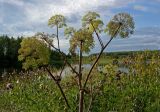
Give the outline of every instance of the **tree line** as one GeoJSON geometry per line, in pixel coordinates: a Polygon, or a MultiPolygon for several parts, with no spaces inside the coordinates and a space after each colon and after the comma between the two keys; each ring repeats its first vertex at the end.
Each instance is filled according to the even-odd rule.
{"type": "MultiPolygon", "coordinates": [[[[18,61],[18,57],[19,53],[18,52],[21,47],[21,44],[22,40],[26,37],[10,37],[7,35],[3,35],[1,36],[0,37],[0,68],[5,68],[9,69],[7,68],[17,69],[21,70],[22,68],[22,62],[20,61],[18,61]]],[[[63,62],[60,59],[60,54],[55,51],[54,52],[51,48],[50,51],[50,56],[49,63],[47,63],[51,66],[56,67],[54,68],[59,68],[61,67],[63,62]]]]}
{"type": "Polygon", "coordinates": [[[21,68],[21,62],[18,61],[18,49],[20,48],[20,44],[23,38],[24,37],[17,37],[17,38],[6,36],[8,35],[3,35],[1,36],[0,37],[0,68],[21,68]]]}

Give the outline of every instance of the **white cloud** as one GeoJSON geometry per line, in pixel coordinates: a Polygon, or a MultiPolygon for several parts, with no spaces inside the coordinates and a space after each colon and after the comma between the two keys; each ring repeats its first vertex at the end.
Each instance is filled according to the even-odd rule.
{"type": "Polygon", "coordinates": [[[58,14],[62,14],[69,17],[70,16],[74,14],[80,14],[80,15],[87,11],[91,10],[95,10],[99,8],[100,7],[112,8],[114,7],[115,8],[122,7],[128,4],[129,3],[135,1],[133,0],[100,0],[102,1],[98,0],[62,0],[59,4],[58,0],[57,3],[53,2],[53,4],[51,0],[46,0],[45,4],[42,0],[39,0],[38,2],[34,4],[28,3],[25,4],[25,11],[26,15],[29,20],[30,21],[35,22],[39,21],[40,22],[46,22],[50,16],[51,16],[58,13],[58,14]],[[41,3],[42,2],[44,3],[41,3]]]}
{"type": "MultiPolygon", "coordinates": [[[[3,4],[8,4],[12,5],[20,10],[19,14],[22,15],[22,18],[17,18],[17,20],[11,23],[4,23],[3,26],[3,30],[0,29],[0,33],[4,33],[4,34],[8,33],[11,35],[26,35],[30,36],[35,34],[37,32],[42,31],[46,32],[50,32],[49,27],[47,30],[47,22],[50,17],[55,14],[62,14],[66,16],[67,18],[71,20],[70,22],[77,27],[80,23],[81,17],[85,12],[90,11],[98,11],[103,18],[105,15],[105,23],[106,21],[106,17],[113,15],[111,9],[114,8],[118,8],[128,6],[126,5],[133,2],[136,0],[34,0],[30,1],[26,0],[0,0],[0,5],[6,6],[3,4]]],[[[117,39],[110,45],[114,45],[118,43],[119,46],[126,47],[126,49],[130,50],[133,46],[134,42],[132,40],[135,40],[130,38],[131,40],[125,41],[124,42],[124,43],[117,39]],[[122,45],[130,41],[133,44],[127,47],[122,45]]],[[[65,38],[60,38],[61,46],[61,47],[65,52],[69,47],[69,42],[64,39],[65,38]]],[[[146,7],[139,5],[135,5],[134,8],[135,10],[148,11],[147,7],[146,7]]],[[[145,43],[144,39],[140,39],[142,40],[139,40],[139,44],[141,44],[145,43]]],[[[3,22],[3,18],[1,16],[0,18],[0,22],[3,22]]],[[[17,13],[14,11],[12,12],[12,9],[10,9],[11,13],[17,13]]],[[[2,12],[2,9],[0,12],[5,15],[6,12],[2,12]]],[[[145,28],[144,33],[146,33],[146,29],[145,28]]],[[[115,50],[121,48],[119,47],[120,48],[115,48],[115,50]]],[[[155,33],[155,31],[154,31],[150,33],[155,33]]],[[[150,47],[152,47],[151,43],[150,45],[149,43],[150,47]]],[[[145,44],[144,46],[142,45],[145,49],[145,44]]],[[[97,51],[98,47],[96,47],[97,51]]],[[[155,47],[154,44],[153,47],[155,47]]],[[[12,7],[7,7],[10,8],[12,7]]],[[[141,45],[136,45],[139,46],[141,45]]]]}
{"type": "MultiPolygon", "coordinates": [[[[22,0],[0,0],[0,3],[4,8],[6,3],[18,8],[17,9],[21,11],[17,14],[22,16],[17,18],[17,20],[16,20],[11,23],[7,24],[5,29],[9,29],[5,31],[8,33],[8,30],[10,34],[17,33],[19,29],[21,33],[22,32],[21,29],[25,27],[27,27],[25,31],[24,29],[24,32],[36,31],[40,29],[42,32],[42,28],[45,32],[47,30],[43,29],[46,28],[47,22],[49,18],[53,15],[58,13],[61,14],[65,15],[67,18],[72,19],[74,19],[70,21],[74,23],[76,27],[78,23],[81,18],[80,17],[86,12],[91,10],[96,11],[100,8],[102,7],[105,8],[105,12],[104,9],[101,13],[102,16],[106,16],[106,12],[108,14],[112,14],[109,10],[109,8],[114,8],[123,7],[127,5],[129,3],[133,2],[134,0],[89,0],[45,0],[36,0],[32,1],[22,0]],[[41,28],[39,27],[40,25],[41,27],[41,28]],[[74,20],[77,19],[79,20],[74,20]]],[[[12,13],[12,8],[10,7],[8,7],[13,16],[16,11],[13,11],[12,13]]],[[[2,11],[4,12],[1,13],[5,15],[6,12],[2,11]]],[[[2,22],[2,18],[0,18],[0,22],[2,22]]]]}
{"type": "Polygon", "coordinates": [[[6,3],[7,4],[19,6],[23,6],[24,5],[24,1],[22,0],[0,0],[0,4],[6,3]]]}
{"type": "Polygon", "coordinates": [[[21,35],[25,37],[27,36],[31,36],[35,35],[35,32],[33,31],[22,31],[24,32],[19,32],[18,36],[21,35]]]}
{"type": "Polygon", "coordinates": [[[156,0],[154,1],[160,2],[160,0],[156,0]]]}
{"type": "Polygon", "coordinates": [[[148,11],[148,8],[144,6],[140,5],[136,5],[133,7],[135,10],[142,11],[148,11]]]}
{"type": "MultiPolygon", "coordinates": [[[[63,38],[64,39],[61,39],[59,40],[61,44],[60,45],[61,48],[65,48],[69,46],[69,41],[68,40],[63,38]]],[[[58,46],[57,40],[54,40],[54,45],[57,46],[58,46]]]]}
{"type": "Polygon", "coordinates": [[[3,22],[3,16],[0,16],[0,24],[4,23],[3,22]]]}
{"type": "Polygon", "coordinates": [[[3,10],[3,6],[0,2],[0,22],[2,25],[3,19],[3,12],[4,14],[3,10]]]}

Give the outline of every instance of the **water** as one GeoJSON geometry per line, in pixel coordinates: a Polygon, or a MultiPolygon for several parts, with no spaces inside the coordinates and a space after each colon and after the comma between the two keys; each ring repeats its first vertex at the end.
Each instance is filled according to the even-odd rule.
{"type": "MultiPolygon", "coordinates": [[[[13,72],[16,70],[12,70],[5,68],[0,68],[0,80],[4,79],[2,78],[4,77],[8,75],[9,75],[9,73],[13,72]]],[[[73,73],[70,67],[65,67],[63,71],[61,76],[63,77],[68,75],[72,75],[73,73]]],[[[83,64],[82,67],[82,73],[84,73],[90,70],[92,66],[91,64],[83,64]]],[[[129,69],[125,67],[119,67],[118,70],[120,70],[120,71],[128,74],[129,73],[129,69]]],[[[71,65],[74,67],[72,68],[76,68],[75,69],[78,73],[79,67],[79,66],[77,63],[76,65],[71,65]]],[[[98,71],[103,71],[103,67],[105,66],[98,66],[97,70],[98,68],[98,71]]],[[[59,75],[61,71],[60,69],[59,71],[52,73],[55,75],[59,75]]]]}
{"type": "MultiPolygon", "coordinates": [[[[63,77],[67,75],[69,75],[73,74],[71,68],[70,67],[66,67],[63,71],[62,76],[63,77]]],[[[85,64],[83,65],[82,66],[82,73],[83,73],[90,70],[92,66],[91,64],[85,64]]],[[[129,69],[125,67],[120,67],[117,69],[124,73],[128,74],[129,73],[129,69]]],[[[75,69],[78,73],[79,67],[78,63],[77,65],[73,65],[73,69],[74,67],[75,69]]],[[[98,71],[103,71],[103,67],[105,66],[98,66],[97,70],[98,68],[98,71]]],[[[61,70],[57,72],[54,74],[59,75],[60,74],[61,70]]]]}
{"type": "Polygon", "coordinates": [[[128,74],[129,73],[129,69],[125,67],[119,67],[118,70],[120,70],[120,71],[128,74]]]}
{"type": "MultiPolygon", "coordinates": [[[[62,77],[64,77],[64,76],[73,74],[71,68],[69,67],[65,67],[62,74],[62,77]]],[[[83,72],[88,70],[92,67],[91,66],[90,64],[86,64],[82,65],[82,70],[83,72]]],[[[78,63],[77,65],[72,65],[74,69],[78,72],[79,68],[79,67],[78,63]]],[[[61,71],[60,69],[59,71],[54,73],[55,75],[59,75],[61,71]]]]}

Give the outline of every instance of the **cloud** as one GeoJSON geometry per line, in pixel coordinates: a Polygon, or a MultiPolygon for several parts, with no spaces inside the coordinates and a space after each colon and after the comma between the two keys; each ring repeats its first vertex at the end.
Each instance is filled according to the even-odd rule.
{"type": "Polygon", "coordinates": [[[160,2],[160,0],[152,0],[155,1],[160,2]]]}
{"type": "Polygon", "coordinates": [[[138,45],[128,46],[129,45],[123,46],[112,46],[106,49],[106,51],[112,52],[115,51],[131,51],[144,50],[149,50],[147,49],[153,50],[157,50],[158,48],[158,46],[154,44],[150,44],[144,45],[146,44],[142,45],[138,45]]]}
{"type": "Polygon", "coordinates": [[[144,6],[140,5],[135,5],[133,8],[136,10],[140,11],[144,11],[144,12],[148,11],[148,8],[144,6]]]}
{"type": "Polygon", "coordinates": [[[22,0],[0,0],[1,5],[3,2],[3,4],[7,4],[19,6],[23,6],[24,5],[24,1],[22,0]]]}
{"type": "MultiPolygon", "coordinates": [[[[68,21],[69,25],[71,25],[77,28],[80,27],[81,23],[80,23],[82,15],[88,11],[97,11],[101,16],[105,23],[109,20],[111,16],[115,14],[116,13],[112,10],[117,8],[118,12],[123,8],[127,9],[128,4],[134,3],[132,5],[132,10],[138,10],[143,12],[145,11],[149,11],[150,6],[149,8],[144,5],[139,5],[136,0],[0,0],[0,21],[1,25],[0,30],[0,34],[8,34],[12,36],[18,36],[25,35],[30,36],[37,32],[45,32],[52,33],[54,29],[52,27],[52,29],[47,26],[47,22],[50,17],[55,14],[61,14],[65,15],[68,21]]],[[[110,45],[108,49],[110,51],[117,51],[121,49],[124,50],[131,50],[145,48],[149,48],[153,49],[157,48],[157,43],[155,42],[160,42],[160,37],[157,37],[160,35],[159,30],[160,32],[160,27],[144,27],[146,28],[142,28],[138,29],[132,37],[127,39],[115,39],[110,45]]],[[[61,48],[65,51],[67,51],[69,47],[69,42],[64,39],[65,38],[60,38],[61,46],[61,48]]],[[[92,50],[92,52],[97,52],[100,48],[99,46],[92,50]]],[[[103,34],[102,37],[105,42],[108,40],[106,38],[103,34]]],[[[62,33],[60,37],[63,37],[62,33]]],[[[156,1],[160,1],[158,0],[153,0],[156,1]]],[[[96,42],[97,44],[97,39],[96,42]]]]}
{"type": "MultiPolygon", "coordinates": [[[[60,39],[60,44],[61,42],[60,46],[61,50],[67,53],[68,53],[69,47],[69,41],[63,38],[64,39],[60,39]]],[[[55,46],[58,46],[57,41],[54,41],[55,46]]]]}
{"type": "Polygon", "coordinates": [[[135,33],[137,35],[146,35],[159,36],[160,34],[159,30],[160,32],[160,27],[156,26],[153,26],[149,27],[145,27],[138,29],[137,30],[135,33]]]}
{"type": "MultiPolygon", "coordinates": [[[[5,24],[9,24],[5,26],[9,28],[7,29],[5,33],[13,34],[14,33],[18,33],[18,30],[21,30],[20,32],[22,32],[21,27],[26,27],[31,28],[27,30],[29,31],[35,29],[39,29],[41,30],[45,28],[46,28],[47,22],[50,17],[55,14],[61,14],[65,15],[68,20],[69,23],[79,24],[81,17],[85,12],[90,11],[90,10],[103,12],[102,15],[111,14],[111,12],[109,11],[105,14],[104,10],[109,10],[109,8],[116,8],[123,7],[130,3],[134,1],[135,0],[106,0],[104,1],[94,0],[49,0],[4,0],[0,0],[0,3],[3,7],[3,11],[2,13],[6,16],[2,18],[0,18],[0,22],[2,22],[2,20],[6,20],[5,24]],[[12,27],[14,27],[12,31],[12,33],[10,29],[12,27]],[[42,27],[43,28],[39,28],[40,24],[42,27]],[[6,32],[9,30],[10,30],[10,32],[6,32]],[[103,8],[103,10],[100,9],[103,8]],[[7,9],[7,13],[6,11],[7,9]],[[15,32],[14,30],[15,28],[15,32]]],[[[25,28],[24,32],[27,32],[25,28]]],[[[2,32],[0,31],[0,33],[4,33],[2,32]]]]}
{"type": "Polygon", "coordinates": [[[115,8],[122,7],[133,1],[134,0],[118,0],[120,1],[114,0],[107,0],[103,1],[95,0],[90,1],[92,0],[85,1],[87,0],[60,0],[60,4],[59,1],[55,2],[54,2],[51,0],[46,0],[44,4],[42,0],[39,0],[38,3],[36,1],[34,4],[28,3],[24,5],[26,5],[25,9],[26,15],[28,20],[32,22],[45,22],[49,19],[48,18],[55,14],[62,14],[66,16],[70,19],[73,19],[69,17],[77,16],[81,15],[87,11],[92,10],[96,11],[97,10],[101,7],[104,7],[105,9],[110,8],[115,8]],[[36,8],[35,6],[36,3],[36,8]]]}
{"type": "MultiPolygon", "coordinates": [[[[145,28],[140,28],[135,31],[135,34],[130,37],[125,39],[117,38],[113,39],[113,40],[109,45],[105,51],[105,52],[126,51],[144,50],[148,50],[148,49],[152,50],[156,50],[160,49],[160,33],[158,32],[160,28],[160,27],[143,27],[145,28]]],[[[92,54],[93,52],[97,52],[98,53],[100,51],[99,46],[97,46],[92,50],[92,54]]],[[[105,42],[109,40],[109,38],[106,39],[106,37],[102,39],[104,40],[102,41],[106,41],[105,42]]]]}
{"type": "Polygon", "coordinates": [[[0,15],[1,15],[0,18],[0,24],[4,23],[3,22],[3,18],[1,14],[0,15]]]}
{"type": "MultiPolygon", "coordinates": [[[[160,37],[159,35],[155,35],[155,33],[153,32],[149,34],[147,34],[147,33],[149,29],[147,28],[142,28],[137,30],[134,35],[133,35],[130,37],[125,39],[117,38],[113,39],[113,40],[105,50],[105,52],[126,51],[144,50],[149,50],[147,49],[154,50],[160,49],[160,37]],[[144,32],[141,33],[141,31],[142,31],[144,32]],[[136,32],[140,32],[139,33],[136,33],[136,32]],[[144,30],[145,29],[147,30],[144,30]]],[[[68,47],[69,49],[69,44],[67,40],[63,39],[62,38],[61,43],[63,43],[61,47],[67,52],[68,47]],[[65,48],[67,49],[64,49],[65,48]]],[[[96,44],[95,42],[96,46],[91,51],[91,53],[98,53],[100,51],[100,47],[98,42],[96,38],[95,37],[96,44]]],[[[103,40],[103,42],[106,42],[110,39],[103,35],[101,35],[103,40]]],[[[154,29],[153,27],[152,29],[154,29]]]]}

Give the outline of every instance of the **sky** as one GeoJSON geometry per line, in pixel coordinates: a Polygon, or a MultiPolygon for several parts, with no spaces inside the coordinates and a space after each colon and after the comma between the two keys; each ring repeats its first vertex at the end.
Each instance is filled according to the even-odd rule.
{"type": "MultiPolygon", "coordinates": [[[[8,34],[7,35],[16,37],[19,36],[24,36],[28,37],[33,35],[37,32],[45,32],[50,34],[55,32],[55,29],[48,27],[48,19],[52,16],[56,14],[61,14],[65,16],[67,20],[67,25],[72,26],[78,29],[81,27],[81,17],[89,11],[95,11],[100,14],[101,18],[106,25],[113,16],[118,13],[123,12],[128,13],[134,18],[135,24],[135,31],[133,35],[125,39],[115,38],[111,43],[106,50],[110,52],[121,51],[148,50],[146,49],[155,50],[160,49],[160,0],[0,0],[0,35],[8,34]]],[[[61,47],[63,51],[67,52],[69,47],[69,42],[65,38],[63,34],[63,30],[59,33],[61,34],[60,41],[61,47]]],[[[96,47],[90,52],[93,53],[98,52],[100,48],[96,39],[96,47]]],[[[106,34],[102,34],[101,37],[105,44],[109,38],[106,34]]]]}

